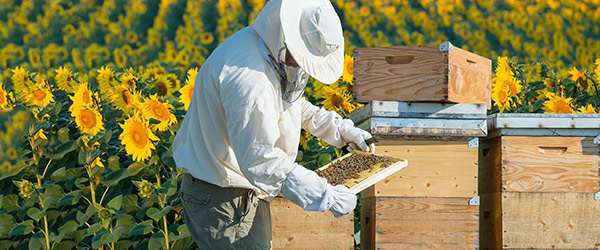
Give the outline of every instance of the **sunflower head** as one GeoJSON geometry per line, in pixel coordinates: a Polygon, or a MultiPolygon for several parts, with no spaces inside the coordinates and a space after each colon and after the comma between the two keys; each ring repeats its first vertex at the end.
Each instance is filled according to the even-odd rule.
{"type": "Polygon", "coordinates": [[[328,86],[323,86],[322,91],[323,92],[322,96],[324,100],[320,102],[325,109],[333,111],[342,110],[347,114],[356,109],[356,105],[351,102],[351,98],[350,94],[346,92],[342,89],[340,90],[332,88],[328,86]]]}
{"type": "Polygon", "coordinates": [[[111,68],[103,66],[99,69],[97,71],[98,74],[96,78],[98,83],[98,87],[102,95],[103,94],[108,94],[110,95],[113,91],[113,89],[117,84],[116,78],[111,68]]]}
{"type": "Polygon", "coordinates": [[[98,110],[89,106],[82,106],[77,108],[72,112],[72,116],[75,117],[75,121],[78,127],[83,133],[92,135],[96,135],[99,131],[103,129],[103,125],[102,116],[98,110]]]}
{"type": "Polygon", "coordinates": [[[133,160],[140,162],[150,157],[152,151],[155,147],[152,142],[159,139],[153,134],[147,121],[136,115],[137,116],[132,116],[125,120],[123,124],[119,124],[123,131],[119,137],[121,144],[125,146],[126,153],[133,156],[133,160]]]}
{"type": "Polygon", "coordinates": [[[49,89],[49,86],[44,78],[39,77],[36,79],[37,83],[27,92],[26,101],[28,103],[40,107],[44,107],[55,100],[52,93],[49,89]]]}
{"type": "Polygon", "coordinates": [[[120,109],[128,113],[134,110],[140,102],[140,93],[132,90],[125,85],[123,85],[116,88],[112,96],[111,101],[120,109]]]}
{"type": "Polygon", "coordinates": [[[0,81],[0,111],[7,111],[12,109],[12,103],[11,101],[12,97],[12,93],[10,93],[4,89],[2,81],[0,81]]]}
{"type": "Polygon", "coordinates": [[[587,114],[595,114],[597,113],[594,107],[590,104],[586,105],[588,106],[583,107],[583,106],[578,109],[578,113],[587,114]]]}
{"type": "Polygon", "coordinates": [[[74,95],[68,97],[73,101],[73,105],[69,108],[69,112],[74,113],[75,109],[79,107],[93,105],[94,103],[94,93],[90,90],[89,90],[87,82],[78,85],[74,95]]]}
{"type": "Polygon", "coordinates": [[[575,113],[575,110],[573,108],[572,102],[572,98],[566,98],[560,95],[556,95],[556,94],[550,92],[547,94],[548,100],[544,102],[544,108],[543,106],[544,113],[575,113]]]}
{"type": "Polygon", "coordinates": [[[155,81],[152,85],[153,88],[157,88],[157,95],[162,97],[169,96],[172,94],[173,90],[173,86],[171,80],[165,75],[159,75],[155,80],[155,81]]]}
{"type": "Polygon", "coordinates": [[[143,181],[134,181],[134,185],[138,188],[139,192],[138,194],[141,198],[145,199],[150,197],[152,194],[154,190],[152,183],[151,183],[146,180],[141,180],[143,181]]]}
{"type": "Polygon", "coordinates": [[[214,36],[210,33],[206,32],[200,35],[200,42],[205,45],[211,44],[214,40],[214,36]]]}
{"type": "Polygon", "coordinates": [[[77,88],[77,86],[76,82],[73,77],[72,73],[70,69],[66,67],[60,66],[60,68],[55,70],[56,74],[55,78],[58,88],[67,92],[70,93],[74,92],[77,88]]]}
{"type": "Polygon", "coordinates": [[[344,66],[342,76],[342,80],[350,84],[354,83],[353,82],[353,69],[354,59],[352,56],[346,55],[345,54],[344,63],[343,61],[344,66]]]}
{"type": "Polygon", "coordinates": [[[30,181],[26,180],[21,180],[23,181],[17,181],[13,182],[18,186],[19,191],[19,195],[24,198],[30,198],[34,191],[35,191],[34,186],[30,181]]]}
{"type": "Polygon", "coordinates": [[[500,112],[503,112],[511,107],[513,102],[511,97],[510,96],[510,91],[509,86],[505,85],[497,85],[492,87],[492,99],[497,107],[499,108],[500,112]]]}
{"type": "Polygon", "coordinates": [[[162,131],[166,130],[168,127],[177,122],[177,120],[173,112],[173,108],[171,104],[162,101],[158,99],[156,93],[149,98],[145,98],[143,103],[141,105],[142,114],[145,120],[154,119],[159,120],[159,123],[152,126],[154,130],[155,129],[162,131]]]}

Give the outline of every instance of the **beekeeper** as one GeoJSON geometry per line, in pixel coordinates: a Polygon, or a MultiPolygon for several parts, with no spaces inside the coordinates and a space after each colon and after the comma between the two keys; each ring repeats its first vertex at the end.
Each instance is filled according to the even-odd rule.
{"type": "Polygon", "coordinates": [[[266,4],[252,25],[235,33],[214,50],[198,73],[191,103],[173,143],[173,154],[176,164],[184,173],[180,191],[185,221],[194,240],[204,249],[271,249],[271,226],[269,201],[279,193],[308,211],[330,211],[338,217],[352,211],[356,204],[356,196],[343,185],[332,186],[313,172],[295,162],[302,128],[334,146],[341,147],[347,144],[374,153],[374,145],[364,141],[372,136],[368,132],[354,127],[352,121],[342,118],[337,114],[316,107],[302,97],[309,75],[326,85],[338,81],[343,69],[344,45],[340,20],[329,0],[272,0],[266,4]]]}

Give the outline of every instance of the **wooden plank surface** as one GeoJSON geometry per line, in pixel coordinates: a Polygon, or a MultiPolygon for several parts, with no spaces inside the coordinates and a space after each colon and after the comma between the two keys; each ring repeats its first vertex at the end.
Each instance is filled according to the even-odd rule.
{"type": "Polygon", "coordinates": [[[492,78],[491,69],[491,60],[456,47],[449,52],[449,56],[448,91],[449,95],[448,99],[453,102],[466,103],[485,103],[489,110],[491,107],[491,82],[492,78]]]}
{"type": "Polygon", "coordinates": [[[485,105],[469,103],[460,103],[456,104],[452,103],[431,103],[391,101],[373,101],[368,103],[364,106],[356,110],[351,113],[351,118],[355,124],[360,123],[372,117],[408,118],[431,118],[454,119],[487,119],[487,113],[485,105]]]}
{"type": "Polygon", "coordinates": [[[379,48],[355,48],[354,79],[354,97],[356,101],[365,102],[373,100],[427,101],[442,101],[447,99],[446,71],[447,67],[447,52],[439,51],[438,45],[430,45],[426,46],[414,46],[379,48]]]}
{"type": "Polygon", "coordinates": [[[600,151],[598,145],[593,144],[593,137],[538,137],[516,136],[503,136],[502,141],[502,182],[504,191],[513,191],[564,192],[598,192],[600,179],[599,172],[600,151]]]}
{"type": "Polygon", "coordinates": [[[360,246],[362,250],[366,249],[371,250],[375,249],[375,237],[376,213],[375,207],[376,198],[367,198],[363,195],[361,198],[360,226],[361,230],[361,239],[360,246]]]}
{"type": "Polygon", "coordinates": [[[600,201],[594,199],[594,193],[570,193],[558,192],[554,193],[504,192],[502,196],[502,226],[504,231],[502,244],[504,249],[551,249],[600,249],[600,201]]]}
{"type": "Polygon", "coordinates": [[[480,139],[479,150],[479,155],[478,159],[479,163],[479,185],[478,189],[480,194],[499,192],[502,190],[501,178],[502,160],[502,150],[501,137],[494,137],[496,138],[480,139]]]}
{"type": "Polygon", "coordinates": [[[416,197],[420,196],[443,197],[471,197],[477,195],[477,173],[478,169],[477,162],[478,148],[468,148],[466,141],[418,141],[396,140],[381,140],[377,145],[377,154],[405,159],[409,161],[409,166],[374,185],[372,192],[363,192],[364,198],[375,196],[403,196],[416,197]]]}
{"type": "Polygon", "coordinates": [[[425,198],[421,197],[387,197],[375,199],[376,220],[375,229],[375,249],[397,249],[401,248],[414,249],[478,249],[478,240],[479,220],[478,215],[479,206],[468,206],[469,198],[456,197],[452,198],[432,197],[425,198]]]}
{"type": "Polygon", "coordinates": [[[501,249],[502,245],[502,199],[501,192],[496,192],[494,193],[490,193],[480,194],[480,245],[481,249],[501,249]]]}
{"type": "Polygon", "coordinates": [[[277,197],[271,203],[272,239],[273,249],[354,249],[354,229],[353,214],[346,215],[336,219],[330,212],[324,212],[306,211],[284,198],[277,197]]]}

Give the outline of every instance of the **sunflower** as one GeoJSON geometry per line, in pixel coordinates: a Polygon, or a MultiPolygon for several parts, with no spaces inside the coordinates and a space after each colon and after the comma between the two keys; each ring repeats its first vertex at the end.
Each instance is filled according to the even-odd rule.
{"type": "Polygon", "coordinates": [[[13,160],[17,159],[17,152],[16,148],[12,147],[9,147],[6,151],[6,155],[9,159],[13,160]]]}
{"type": "Polygon", "coordinates": [[[557,95],[553,93],[550,92],[547,94],[548,100],[544,102],[544,113],[575,113],[575,111],[572,106],[572,98],[566,98],[562,96],[557,95]]]}
{"type": "Polygon", "coordinates": [[[89,90],[87,86],[88,86],[87,82],[79,85],[74,95],[68,97],[73,101],[73,105],[69,108],[69,112],[73,113],[77,108],[84,106],[88,106],[93,104],[93,92],[89,90]]]}
{"type": "Polygon", "coordinates": [[[19,195],[24,198],[30,198],[33,193],[35,190],[33,185],[30,181],[26,180],[22,180],[24,181],[15,181],[15,184],[18,186],[19,190],[19,195]]]}
{"type": "Polygon", "coordinates": [[[156,94],[149,98],[145,98],[143,103],[141,105],[142,114],[144,118],[148,120],[153,119],[160,121],[160,123],[153,125],[152,128],[161,131],[165,131],[168,127],[177,122],[176,116],[172,113],[173,109],[172,105],[168,103],[163,102],[159,100],[156,94]]]}
{"type": "Polygon", "coordinates": [[[512,99],[510,98],[509,87],[506,85],[494,85],[492,89],[492,100],[494,101],[495,105],[499,107],[500,112],[505,112],[503,111],[511,108],[512,104],[512,99]]]}
{"type": "Polygon", "coordinates": [[[108,94],[108,95],[112,94],[113,90],[114,87],[118,84],[115,77],[113,72],[112,69],[104,66],[102,66],[101,69],[97,70],[98,74],[97,78],[96,78],[98,82],[98,87],[102,95],[103,94],[104,95],[108,94]]]}
{"type": "Polygon", "coordinates": [[[595,88],[593,84],[589,84],[588,81],[587,73],[584,71],[579,71],[576,67],[572,67],[568,72],[568,73],[567,77],[573,81],[578,83],[583,89],[591,95],[595,95],[595,88]]]}
{"type": "Polygon", "coordinates": [[[355,109],[356,109],[356,105],[350,103],[351,95],[343,90],[339,91],[328,86],[323,86],[323,96],[324,100],[320,102],[326,110],[337,110],[342,109],[347,115],[355,109]]]}
{"type": "Polygon", "coordinates": [[[47,138],[43,129],[39,129],[34,136],[34,140],[40,139],[47,140],[47,138]]]}
{"type": "Polygon", "coordinates": [[[103,127],[102,116],[98,110],[89,106],[81,106],[83,107],[76,108],[71,114],[75,119],[77,126],[82,132],[87,134],[94,135],[104,128],[103,127]]]}
{"type": "Polygon", "coordinates": [[[578,113],[587,114],[595,114],[597,113],[594,107],[590,104],[588,104],[588,105],[584,107],[580,107],[578,110],[578,113]]]}
{"type": "Polygon", "coordinates": [[[299,143],[300,145],[304,150],[308,150],[308,142],[314,138],[314,136],[307,130],[302,129],[301,132],[300,139],[299,143]]]}
{"type": "Polygon", "coordinates": [[[508,61],[508,58],[506,57],[498,57],[497,62],[498,64],[495,71],[497,77],[509,77],[514,76],[514,72],[513,72],[511,67],[508,61]]]}
{"type": "Polygon", "coordinates": [[[129,43],[135,43],[137,41],[138,37],[136,33],[132,31],[128,31],[126,34],[126,38],[129,43]]]}
{"type": "Polygon", "coordinates": [[[115,104],[120,109],[128,113],[132,111],[139,104],[140,100],[140,93],[131,90],[127,85],[123,85],[116,88],[111,98],[111,102],[115,104]]]}
{"type": "Polygon", "coordinates": [[[195,79],[197,75],[198,71],[198,68],[192,68],[187,71],[188,76],[186,80],[186,85],[179,90],[181,94],[179,98],[180,98],[180,102],[184,104],[184,107],[186,111],[188,110],[193,94],[195,83],[195,79]]]}
{"type": "Polygon", "coordinates": [[[200,42],[205,45],[211,44],[214,40],[214,36],[210,33],[206,32],[200,35],[200,42]]]}
{"type": "Polygon", "coordinates": [[[72,73],[70,69],[66,67],[60,66],[59,69],[55,70],[56,74],[55,78],[57,85],[59,89],[64,90],[69,93],[73,93],[76,89],[77,85],[77,83],[74,79],[72,73]]]}
{"type": "Polygon", "coordinates": [[[131,70],[128,70],[120,76],[121,84],[133,89],[137,88],[136,87],[136,82],[138,81],[138,77],[132,72],[133,70],[129,69],[131,70]]]}
{"type": "Polygon", "coordinates": [[[43,107],[54,101],[54,97],[50,91],[47,82],[39,77],[36,79],[37,83],[30,89],[32,90],[27,91],[26,102],[32,105],[43,107]]]}
{"type": "Polygon", "coordinates": [[[18,66],[14,69],[10,71],[12,71],[11,82],[12,80],[14,90],[18,99],[22,100],[26,99],[26,97],[30,87],[34,84],[33,83],[30,78],[28,71],[28,69],[21,67],[18,66]]]}
{"type": "Polygon", "coordinates": [[[152,194],[154,190],[154,189],[151,183],[146,180],[142,180],[141,182],[135,181],[133,181],[135,186],[137,186],[139,193],[138,193],[140,197],[144,199],[149,198],[152,194]]]}
{"type": "Polygon", "coordinates": [[[516,79],[515,77],[498,77],[493,79],[493,84],[499,87],[506,86],[507,86],[509,91],[508,92],[510,96],[517,97],[517,94],[521,92],[522,88],[521,81],[516,79]]]}
{"type": "Polygon", "coordinates": [[[342,80],[348,83],[352,84],[353,82],[353,70],[354,58],[348,55],[345,55],[344,62],[343,61],[344,67],[342,74],[342,80]]]}
{"type": "Polygon", "coordinates": [[[12,104],[10,100],[12,99],[12,93],[6,91],[3,86],[3,82],[1,80],[0,82],[0,111],[7,111],[12,109],[12,104]]]}
{"type": "Polygon", "coordinates": [[[151,151],[155,148],[152,141],[160,140],[152,132],[147,122],[142,119],[138,116],[132,116],[127,119],[120,126],[123,130],[122,134],[119,137],[121,144],[125,146],[126,153],[133,156],[134,161],[142,161],[150,157],[151,151]]]}
{"type": "Polygon", "coordinates": [[[124,68],[126,66],[127,62],[127,58],[120,49],[116,48],[113,52],[114,61],[116,65],[120,68],[124,68]]]}
{"type": "Polygon", "coordinates": [[[12,165],[10,161],[4,161],[0,167],[1,171],[7,173],[5,172],[9,172],[11,171],[13,166],[12,165]]]}
{"type": "Polygon", "coordinates": [[[159,75],[155,80],[155,81],[152,85],[153,89],[154,87],[158,89],[157,94],[157,95],[162,97],[169,96],[171,95],[173,91],[173,87],[172,83],[166,75],[159,75]]]}

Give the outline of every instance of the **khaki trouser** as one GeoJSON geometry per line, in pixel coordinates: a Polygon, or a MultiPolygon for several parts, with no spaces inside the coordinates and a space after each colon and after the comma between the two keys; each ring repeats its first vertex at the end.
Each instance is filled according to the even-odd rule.
{"type": "Polygon", "coordinates": [[[201,249],[210,250],[215,249],[271,249],[271,229],[270,206],[268,202],[258,199],[252,190],[237,188],[223,188],[194,178],[188,174],[184,174],[180,190],[183,206],[184,220],[192,237],[201,249]]]}

